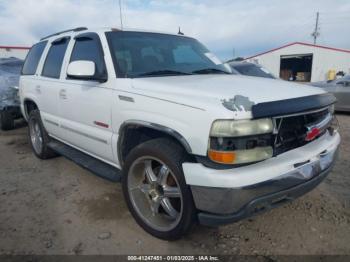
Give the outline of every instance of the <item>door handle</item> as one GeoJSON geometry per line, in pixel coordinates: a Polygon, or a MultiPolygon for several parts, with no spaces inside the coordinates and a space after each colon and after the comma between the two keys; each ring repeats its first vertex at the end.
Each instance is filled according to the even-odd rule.
{"type": "Polygon", "coordinates": [[[61,89],[59,92],[59,97],[62,99],[67,99],[66,90],[65,89],[61,89]]]}

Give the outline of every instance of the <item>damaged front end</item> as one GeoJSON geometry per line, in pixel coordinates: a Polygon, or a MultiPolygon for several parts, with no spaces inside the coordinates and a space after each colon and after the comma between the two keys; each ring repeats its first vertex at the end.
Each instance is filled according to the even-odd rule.
{"type": "Polygon", "coordinates": [[[211,163],[221,164],[228,168],[255,163],[278,155],[288,151],[305,145],[328,132],[332,135],[337,126],[334,116],[334,107],[335,99],[333,95],[329,94],[322,94],[305,97],[255,104],[246,97],[242,96],[237,96],[228,100],[223,100],[223,105],[228,109],[236,113],[252,113],[253,120],[218,120],[213,123],[210,134],[208,153],[208,160],[205,164],[212,167],[211,163]]]}

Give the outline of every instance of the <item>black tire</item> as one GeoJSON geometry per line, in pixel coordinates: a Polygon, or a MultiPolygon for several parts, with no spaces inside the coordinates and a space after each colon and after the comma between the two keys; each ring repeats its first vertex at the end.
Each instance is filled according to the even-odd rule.
{"type": "Polygon", "coordinates": [[[14,119],[11,113],[5,110],[1,110],[0,113],[0,129],[5,131],[14,129],[14,119]]]}
{"type": "Polygon", "coordinates": [[[130,152],[126,158],[125,164],[123,168],[122,186],[125,200],[132,215],[136,221],[145,231],[158,238],[166,240],[176,240],[187,234],[191,229],[196,219],[196,208],[195,208],[191,191],[188,185],[186,184],[182,168],[182,163],[187,159],[187,154],[180,145],[169,139],[165,138],[159,138],[157,139],[151,140],[141,144],[136,147],[130,152]],[[179,222],[170,231],[163,231],[157,230],[148,225],[139,215],[132,204],[129,192],[128,177],[130,168],[136,160],[148,156],[155,157],[163,162],[170,170],[177,180],[177,184],[180,189],[182,197],[182,212],[179,216],[179,222]]]}
{"type": "Polygon", "coordinates": [[[35,109],[36,110],[31,111],[29,116],[28,123],[28,137],[33,151],[36,156],[41,159],[47,159],[55,157],[57,155],[53,150],[48,147],[48,143],[50,142],[50,138],[47,133],[42,123],[42,122],[39,110],[35,109]],[[42,140],[42,145],[40,149],[41,150],[36,149],[34,145],[33,146],[33,141],[31,137],[31,131],[33,131],[33,127],[37,122],[40,131],[40,135],[42,140]]]}

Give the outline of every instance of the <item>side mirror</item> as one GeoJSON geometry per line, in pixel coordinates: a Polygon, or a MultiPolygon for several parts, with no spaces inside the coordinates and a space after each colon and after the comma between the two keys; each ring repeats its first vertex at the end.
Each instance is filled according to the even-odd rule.
{"type": "Polygon", "coordinates": [[[82,60],[78,60],[72,62],[68,65],[67,74],[70,77],[76,79],[91,80],[94,78],[95,74],[95,63],[91,61],[82,60]]]}
{"type": "Polygon", "coordinates": [[[94,62],[86,60],[78,60],[71,62],[68,66],[67,73],[68,77],[75,79],[87,80],[91,80],[101,82],[105,82],[108,80],[107,75],[107,73],[97,73],[96,70],[96,66],[94,62]]]}

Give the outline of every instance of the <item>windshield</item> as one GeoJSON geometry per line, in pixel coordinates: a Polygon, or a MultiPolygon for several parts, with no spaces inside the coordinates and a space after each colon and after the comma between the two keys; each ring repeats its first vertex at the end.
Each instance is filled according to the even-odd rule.
{"type": "Polygon", "coordinates": [[[254,64],[247,64],[249,63],[245,64],[233,65],[232,67],[241,74],[243,75],[259,77],[270,78],[275,78],[268,70],[264,68],[254,64]]]}
{"type": "Polygon", "coordinates": [[[226,74],[231,73],[229,69],[222,64],[222,62],[205,47],[195,39],[183,36],[170,35],[157,33],[133,32],[108,32],[106,33],[117,76],[120,77],[131,77],[129,78],[141,77],[179,75],[202,74],[226,74]]]}

